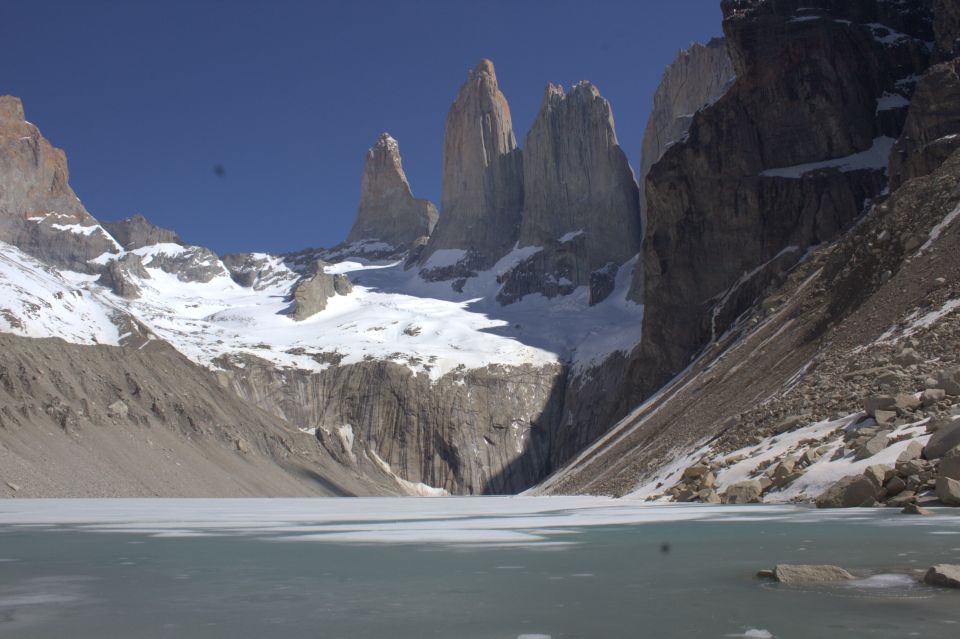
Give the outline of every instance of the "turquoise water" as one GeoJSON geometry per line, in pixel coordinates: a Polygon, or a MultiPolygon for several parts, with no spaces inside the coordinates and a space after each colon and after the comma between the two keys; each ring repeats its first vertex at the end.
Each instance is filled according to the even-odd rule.
{"type": "Polygon", "coordinates": [[[0,502],[0,637],[156,637],[488,638],[546,637],[557,638],[720,637],[959,637],[960,591],[937,590],[916,584],[916,574],[934,563],[960,563],[960,517],[946,510],[926,519],[903,517],[892,510],[820,511],[788,507],[657,507],[605,500],[475,499],[437,500],[245,500],[0,502]],[[756,580],[755,570],[788,563],[838,563],[865,579],[843,586],[792,588],[756,580]]]}

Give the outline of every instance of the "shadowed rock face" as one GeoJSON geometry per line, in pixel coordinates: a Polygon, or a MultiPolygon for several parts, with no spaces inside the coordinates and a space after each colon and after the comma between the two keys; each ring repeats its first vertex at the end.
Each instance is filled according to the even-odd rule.
{"type": "Polygon", "coordinates": [[[875,148],[875,140],[885,134],[895,137],[899,132],[881,128],[877,102],[884,94],[908,90],[901,82],[926,68],[932,30],[924,3],[898,4],[863,1],[845,3],[729,0],[724,3],[724,30],[738,79],[719,101],[695,115],[687,140],[671,147],[647,177],[648,223],[641,280],[633,281],[637,300],[642,290],[646,306],[641,351],[635,369],[642,395],[651,392],[686,367],[693,355],[714,337],[722,333],[773,279],[808,247],[837,237],[862,210],[865,200],[879,193],[885,182],[883,168],[841,169],[767,171],[843,158],[875,148]]]}
{"type": "Polygon", "coordinates": [[[117,248],[111,237],[98,226],[97,222],[85,209],[68,184],[67,161],[63,151],[52,146],[40,133],[36,126],[26,121],[21,100],[12,96],[0,96],[0,238],[41,259],[76,270],[90,270],[85,261],[117,248]]]}
{"type": "Polygon", "coordinates": [[[429,258],[439,250],[449,249],[466,251],[466,257],[461,262],[464,271],[488,268],[515,245],[523,203],[523,173],[522,160],[513,131],[510,110],[505,97],[499,90],[493,63],[483,59],[468,76],[449,111],[445,124],[441,216],[419,262],[429,268],[429,258]]]}
{"type": "Polygon", "coordinates": [[[377,141],[368,151],[361,186],[361,194],[356,220],[347,239],[348,243],[364,240],[374,240],[384,242],[395,247],[409,247],[418,240],[430,235],[437,221],[437,212],[435,206],[427,200],[414,198],[402,166],[398,142],[387,133],[383,133],[377,141]]]}
{"type": "Polygon", "coordinates": [[[641,207],[646,207],[643,196],[645,178],[653,164],[658,161],[669,146],[683,139],[689,129],[694,114],[703,107],[716,101],[729,87],[735,76],[732,62],[727,54],[725,39],[716,37],[706,44],[695,43],[688,49],[680,51],[675,59],[666,69],[654,97],[654,105],[645,130],[641,155],[640,177],[641,207]]]}
{"type": "Polygon", "coordinates": [[[935,31],[938,60],[948,60],[954,57],[960,56],[960,5],[954,0],[936,0],[934,9],[935,13],[934,31],[935,31]]]}
{"type": "Polygon", "coordinates": [[[182,240],[175,231],[161,228],[151,223],[142,214],[137,214],[132,217],[116,221],[104,221],[100,223],[125,250],[132,250],[156,244],[163,243],[183,244],[182,240]]]}
{"type": "Polygon", "coordinates": [[[591,274],[600,269],[615,270],[639,251],[641,240],[638,188],[627,159],[618,143],[610,105],[592,84],[581,81],[566,96],[561,86],[547,86],[539,113],[526,139],[523,179],[524,191],[524,208],[519,234],[519,246],[543,246],[542,251],[518,266],[506,276],[500,300],[510,301],[536,291],[549,296],[565,293],[579,286],[590,284],[591,274]]]}

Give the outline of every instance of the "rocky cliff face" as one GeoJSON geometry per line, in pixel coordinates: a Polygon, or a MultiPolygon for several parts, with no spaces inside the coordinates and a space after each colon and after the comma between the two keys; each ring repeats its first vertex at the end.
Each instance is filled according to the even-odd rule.
{"type": "Polygon", "coordinates": [[[446,489],[455,494],[508,493],[522,491],[550,471],[550,434],[560,415],[564,377],[563,367],[495,366],[452,373],[432,382],[427,375],[415,375],[407,367],[382,360],[330,367],[318,373],[279,369],[252,356],[220,360],[222,380],[241,397],[295,424],[316,426],[320,438],[348,425],[353,437],[367,446],[404,479],[446,489]]]}
{"type": "Polygon", "coordinates": [[[952,0],[935,0],[934,9],[936,19],[934,25],[938,60],[947,60],[960,56],[960,6],[952,0]]]}
{"type": "Polygon", "coordinates": [[[87,260],[118,248],[114,241],[85,209],[69,185],[66,157],[63,151],[52,146],[40,133],[36,126],[26,121],[21,100],[12,96],[0,96],[0,240],[15,244],[36,257],[80,271],[90,270],[87,260]]]}
{"type": "Polygon", "coordinates": [[[349,243],[371,240],[383,242],[394,247],[410,247],[419,240],[423,240],[430,235],[437,221],[437,211],[434,205],[426,200],[414,198],[402,166],[398,142],[387,133],[383,133],[377,141],[368,151],[362,180],[360,200],[356,219],[347,239],[349,243]]]}
{"type": "Polygon", "coordinates": [[[674,61],[668,66],[654,96],[654,104],[644,132],[639,179],[641,194],[641,207],[645,209],[645,179],[650,169],[663,155],[667,148],[685,137],[692,122],[694,114],[702,108],[716,101],[729,87],[735,76],[733,66],[726,49],[726,41],[721,38],[714,38],[706,44],[695,43],[685,50],[681,50],[674,61]]]}
{"type": "Polygon", "coordinates": [[[644,394],[651,392],[687,366],[692,356],[711,340],[722,334],[763,288],[812,245],[836,238],[861,211],[866,200],[880,193],[885,183],[886,154],[892,143],[889,120],[877,117],[883,95],[908,90],[904,81],[926,68],[932,31],[925,6],[868,2],[766,2],[740,0],[724,2],[724,29],[737,77],[729,92],[694,117],[687,140],[672,146],[647,175],[648,226],[644,249],[643,281],[635,282],[635,292],[645,291],[646,310],[641,351],[633,374],[644,394]]]}
{"type": "Polygon", "coordinates": [[[419,261],[426,276],[437,266],[449,267],[452,263],[460,265],[459,271],[465,273],[489,267],[512,248],[516,241],[523,201],[523,172],[522,157],[514,135],[510,110],[506,98],[499,89],[493,63],[483,59],[461,87],[447,117],[444,136],[442,197],[440,219],[419,261]]]}
{"type": "Polygon", "coordinates": [[[350,279],[345,274],[330,274],[324,271],[326,264],[318,261],[313,275],[304,278],[293,288],[293,316],[295,320],[302,321],[324,310],[327,306],[329,299],[336,295],[348,295],[353,289],[350,279]]]}
{"type": "Polygon", "coordinates": [[[142,214],[137,214],[132,217],[116,221],[104,221],[100,223],[126,251],[161,243],[184,244],[178,234],[174,231],[161,228],[151,223],[142,214]]]}
{"type": "MultiPolygon", "coordinates": [[[[605,282],[611,282],[618,268],[639,252],[641,237],[638,191],[632,170],[617,140],[611,107],[593,84],[582,82],[573,87],[568,96],[560,86],[548,85],[537,117],[525,141],[523,172],[524,209],[519,229],[518,246],[542,247],[541,251],[518,265],[502,278],[501,301],[508,302],[538,291],[549,297],[570,292],[580,286],[588,286],[602,276],[605,282]]],[[[592,301],[601,301],[609,292],[609,287],[594,286],[592,301]]]]}

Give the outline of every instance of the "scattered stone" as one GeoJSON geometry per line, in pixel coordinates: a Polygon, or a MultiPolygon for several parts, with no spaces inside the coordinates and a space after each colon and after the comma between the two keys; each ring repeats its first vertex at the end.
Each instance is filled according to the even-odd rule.
{"type": "Polygon", "coordinates": [[[849,572],[837,566],[829,565],[794,565],[780,564],[773,569],[774,577],[779,583],[792,584],[823,583],[850,580],[855,579],[849,572]]]}
{"type": "Polygon", "coordinates": [[[949,506],[960,506],[960,481],[942,476],[937,478],[936,483],[936,496],[940,501],[949,506]]]}
{"type": "Polygon", "coordinates": [[[933,514],[931,511],[918,505],[914,503],[907,503],[904,507],[901,512],[902,514],[911,515],[917,515],[928,516],[933,514]]]}
{"type": "Polygon", "coordinates": [[[783,420],[773,427],[773,433],[778,435],[793,430],[804,423],[806,420],[802,415],[793,415],[783,420]]]}
{"type": "Polygon", "coordinates": [[[921,442],[916,441],[912,441],[897,458],[897,464],[904,462],[915,460],[920,458],[922,454],[924,446],[921,442]]]}
{"type": "Polygon", "coordinates": [[[889,439],[886,433],[879,433],[860,446],[856,451],[854,459],[858,461],[871,457],[877,454],[887,447],[889,443],[889,439]]]}
{"type": "Polygon", "coordinates": [[[126,403],[121,400],[117,400],[108,406],[107,410],[108,416],[114,419],[126,419],[128,415],[129,409],[126,403]]]}
{"type": "Polygon", "coordinates": [[[934,427],[933,434],[923,449],[923,457],[929,460],[940,458],[949,450],[960,444],[960,421],[940,420],[933,420],[928,426],[928,430],[934,427]]]}
{"type": "Polygon", "coordinates": [[[924,576],[923,582],[928,585],[952,588],[960,588],[960,565],[948,564],[940,564],[930,567],[924,576]]]}
{"type": "Polygon", "coordinates": [[[946,396],[946,392],[942,389],[936,388],[928,388],[921,393],[921,400],[923,407],[928,408],[935,405],[939,402],[944,400],[946,396]]]}
{"type": "Polygon", "coordinates": [[[879,487],[870,480],[862,475],[853,475],[842,478],[818,497],[816,501],[817,508],[843,508],[872,506],[876,502],[879,491],[879,487]]]}
{"type": "Polygon", "coordinates": [[[728,486],[724,495],[724,503],[731,504],[757,503],[761,501],[761,496],[763,489],[759,481],[755,480],[746,480],[728,486]]]}
{"type": "Polygon", "coordinates": [[[914,348],[905,348],[893,358],[893,362],[901,366],[909,366],[921,363],[923,361],[914,348]]]}

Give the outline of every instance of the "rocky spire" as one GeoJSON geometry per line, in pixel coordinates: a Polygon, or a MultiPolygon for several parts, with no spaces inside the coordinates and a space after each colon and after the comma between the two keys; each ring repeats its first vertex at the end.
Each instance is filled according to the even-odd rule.
{"type": "Polygon", "coordinates": [[[510,110],[506,99],[499,89],[493,63],[485,58],[469,74],[448,113],[445,128],[441,217],[420,261],[429,268],[430,257],[439,250],[450,249],[465,251],[465,259],[462,265],[467,269],[487,268],[511,249],[516,240],[523,200],[522,160],[513,131],[510,110]]]}
{"type": "Polygon", "coordinates": [[[618,143],[610,104],[590,82],[579,82],[566,96],[561,86],[548,85],[540,110],[526,139],[524,169],[524,211],[519,240],[521,246],[543,246],[568,234],[582,232],[585,238],[586,256],[591,270],[610,262],[621,264],[639,252],[641,237],[637,185],[627,158],[618,143]]]}
{"type": "Polygon", "coordinates": [[[596,279],[596,292],[591,288],[591,301],[599,301],[612,291],[613,277],[620,266],[639,252],[642,238],[638,190],[629,162],[618,144],[611,107],[595,86],[587,82],[579,82],[567,96],[561,86],[547,85],[539,114],[526,138],[524,153],[524,208],[519,234],[518,245],[542,247],[541,251],[519,265],[505,276],[500,298],[505,303],[534,292],[550,296],[567,293],[596,279]]]}
{"type": "Polygon", "coordinates": [[[437,212],[435,206],[427,200],[414,198],[402,166],[398,142],[387,133],[383,133],[368,152],[361,184],[361,195],[356,220],[347,239],[348,243],[363,240],[378,240],[396,247],[406,247],[425,237],[430,235],[437,221],[437,212]]]}

